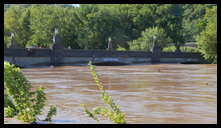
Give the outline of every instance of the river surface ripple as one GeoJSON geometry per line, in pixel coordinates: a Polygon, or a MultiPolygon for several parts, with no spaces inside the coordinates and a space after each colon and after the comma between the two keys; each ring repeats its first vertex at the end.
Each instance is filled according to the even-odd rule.
{"type": "MultiPolygon", "coordinates": [[[[217,65],[213,64],[195,64],[191,65],[175,64],[158,64],[156,65],[145,65],[123,66],[97,66],[96,69],[105,88],[115,101],[120,105],[120,109],[125,113],[127,122],[130,123],[143,123],[147,124],[174,123],[217,123],[217,65]]],[[[85,124],[90,123],[113,123],[104,119],[99,122],[97,122],[86,116],[82,111],[80,104],[86,104],[89,109],[99,105],[104,105],[100,99],[100,94],[87,66],[62,66],[64,67],[46,68],[40,68],[22,69],[22,71],[35,88],[41,86],[45,88],[47,100],[47,105],[44,110],[45,114],[48,111],[49,105],[57,105],[57,114],[53,119],[52,123],[62,123],[66,124],[81,123],[85,124]]]]}

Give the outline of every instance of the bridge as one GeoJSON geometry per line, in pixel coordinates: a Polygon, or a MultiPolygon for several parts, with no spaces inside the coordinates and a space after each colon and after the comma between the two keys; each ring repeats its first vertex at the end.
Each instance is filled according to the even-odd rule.
{"type": "Polygon", "coordinates": [[[103,50],[90,50],[68,49],[63,49],[55,50],[57,49],[33,48],[5,48],[4,51],[4,60],[14,64],[20,67],[36,67],[40,66],[61,65],[84,65],[91,61],[96,65],[108,65],[115,64],[113,65],[122,64],[142,64],[165,63],[203,63],[204,61],[200,53],[193,53],[181,52],[177,53],[173,52],[159,52],[159,53],[140,51],[117,51],[109,50],[111,51],[103,50]]]}
{"type": "Polygon", "coordinates": [[[96,65],[119,65],[140,64],[166,63],[204,63],[205,61],[200,53],[176,52],[161,52],[157,46],[153,48],[152,52],[140,51],[116,51],[112,49],[111,39],[109,40],[108,45],[108,50],[90,50],[68,49],[62,47],[60,40],[60,38],[56,30],[53,39],[53,44],[51,48],[18,48],[16,42],[14,38],[14,34],[12,32],[11,39],[11,48],[4,48],[4,60],[16,65],[19,67],[31,67],[48,66],[52,65],[56,66],[63,65],[84,65],[91,61],[96,65]]]}

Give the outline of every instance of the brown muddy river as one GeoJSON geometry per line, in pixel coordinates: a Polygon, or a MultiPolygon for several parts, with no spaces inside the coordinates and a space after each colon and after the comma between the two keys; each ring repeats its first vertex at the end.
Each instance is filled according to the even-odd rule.
{"type": "MultiPolygon", "coordinates": [[[[186,65],[180,64],[160,64],[156,65],[144,65],[122,66],[97,66],[96,68],[101,80],[109,94],[114,99],[116,103],[120,105],[121,110],[125,113],[127,122],[130,123],[159,124],[164,123],[180,123],[184,124],[197,123],[217,123],[217,65],[209,64],[186,65]]],[[[89,109],[99,105],[104,105],[100,99],[100,95],[96,85],[91,76],[87,66],[63,66],[65,67],[47,68],[41,68],[23,69],[22,71],[34,87],[44,86],[47,97],[47,105],[45,108],[45,113],[48,109],[49,105],[57,105],[57,114],[53,119],[52,123],[65,123],[70,124],[81,123],[85,124],[90,123],[113,123],[105,119],[98,122],[86,116],[83,112],[79,104],[86,104],[89,109]]]]}

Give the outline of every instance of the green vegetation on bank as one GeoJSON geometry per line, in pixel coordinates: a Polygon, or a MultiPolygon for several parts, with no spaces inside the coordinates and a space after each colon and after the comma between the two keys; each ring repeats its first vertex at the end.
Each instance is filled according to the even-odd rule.
{"type": "Polygon", "coordinates": [[[165,47],[169,41],[169,40],[166,34],[165,33],[164,29],[156,27],[152,27],[154,28],[149,28],[144,31],[141,33],[141,37],[136,40],[134,40],[129,43],[130,47],[130,49],[136,50],[140,50],[151,51],[151,47],[152,48],[154,44],[153,43],[155,43],[155,45],[162,47],[165,47]]]}
{"type": "Polygon", "coordinates": [[[106,106],[100,106],[93,108],[92,112],[91,110],[90,112],[84,104],[81,104],[82,108],[83,107],[85,114],[87,114],[87,115],[95,120],[99,121],[97,115],[101,115],[108,118],[113,122],[119,124],[125,124],[126,122],[124,113],[122,113],[119,107],[119,105],[117,105],[111,97],[112,96],[109,96],[99,78],[96,71],[95,66],[92,65],[91,62],[88,63],[91,73],[92,76],[95,81],[98,88],[101,92],[101,98],[106,106]]]}
{"type": "Polygon", "coordinates": [[[216,47],[217,43],[216,39],[217,9],[216,11],[217,5],[213,4],[108,4],[110,5],[102,4],[83,4],[78,7],[62,4],[63,5],[50,4],[37,5],[35,4],[23,4],[19,5],[4,5],[4,47],[10,47],[10,32],[14,32],[18,45],[21,47],[36,47],[38,46],[47,48],[52,45],[52,38],[55,28],[59,28],[63,45],[63,46],[67,48],[69,47],[73,49],[106,49],[107,47],[108,38],[111,37],[114,49],[122,51],[127,50],[149,50],[153,43],[152,38],[156,35],[156,43],[160,45],[162,49],[173,43],[177,50],[186,42],[193,41],[197,41],[198,48],[205,58],[214,62],[216,62],[216,47]],[[149,32],[155,32],[153,34],[149,32]]]}
{"type": "Polygon", "coordinates": [[[206,14],[204,18],[206,22],[206,24],[205,28],[196,38],[200,52],[203,54],[206,59],[213,63],[217,63],[217,7],[212,7],[214,8],[208,9],[206,10],[206,14]]]}
{"type": "MultiPolygon", "coordinates": [[[[200,52],[198,48],[191,47],[187,46],[181,46],[180,49],[181,52],[193,52],[197,53],[200,52]]],[[[164,52],[175,52],[176,51],[176,47],[174,46],[167,46],[169,47],[165,47],[161,50],[164,52]]]]}
{"type": "MultiPolygon", "coordinates": [[[[27,79],[26,79],[22,73],[19,68],[17,68],[13,65],[9,64],[8,62],[4,62],[4,117],[18,117],[16,118],[25,122],[32,122],[37,120],[36,116],[42,114],[42,110],[45,105],[45,101],[46,99],[45,95],[44,90],[42,87],[38,88],[34,91],[31,90],[31,85],[27,79]]],[[[50,120],[52,116],[56,114],[55,108],[53,108],[53,113],[48,115],[48,119],[50,120]]],[[[49,112],[52,111],[51,108],[49,112]]]]}

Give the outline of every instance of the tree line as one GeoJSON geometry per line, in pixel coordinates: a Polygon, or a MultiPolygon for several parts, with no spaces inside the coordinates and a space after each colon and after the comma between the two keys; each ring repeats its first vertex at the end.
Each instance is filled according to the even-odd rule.
{"type": "Polygon", "coordinates": [[[101,4],[83,4],[78,7],[64,4],[60,5],[56,4],[49,5],[49,4],[40,5],[32,4],[10,5],[4,5],[4,46],[9,47],[11,42],[10,39],[10,33],[13,32],[19,46],[22,47],[29,47],[38,46],[47,48],[52,45],[52,39],[55,27],[59,29],[63,46],[67,48],[78,49],[106,49],[107,45],[108,39],[111,38],[114,49],[121,50],[142,50],[149,51],[153,45],[155,43],[162,48],[168,46],[168,44],[174,44],[178,51],[180,46],[189,41],[196,41],[203,54],[209,59],[214,60],[216,52],[216,28],[217,6],[213,4],[107,4],[109,5],[101,4]]]}

